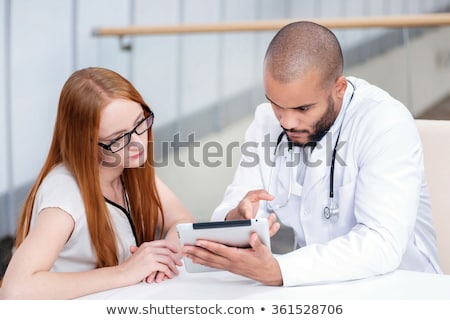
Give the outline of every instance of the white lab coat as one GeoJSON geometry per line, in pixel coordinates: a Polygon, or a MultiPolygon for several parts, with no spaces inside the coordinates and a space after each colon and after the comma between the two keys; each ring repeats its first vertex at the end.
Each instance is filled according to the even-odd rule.
{"type": "MultiPolygon", "coordinates": [[[[286,254],[277,256],[285,286],[363,278],[393,271],[397,268],[429,272],[440,272],[431,214],[431,208],[424,174],[422,146],[418,132],[410,112],[398,101],[382,90],[360,79],[349,77],[348,80],[355,86],[348,85],[340,113],[329,132],[317,145],[311,155],[305,174],[303,185],[293,182],[291,198],[286,206],[276,211],[278,217],[283,223],[294,227],[298,249],[286,254]],[[323,208],[329,204],[330,176],[330,159],[339,131],[340,133],[334,172],[334,198],[339,208],[339,218],[333,222],[323,218],[323,208]]],[[[242,158],[233,181],[228,187],[222,202],[213,213],[212,220],[223,220],[227,213],[238,204],[248,191],[258,189],[268,189],[276,140],[282,130],[269,104],[265,103],[257,107],[254,120],[246,132],[246,141],[241,148],[242,158]],[[273,143],[267,148],[269,139],[273,143]]],[[[265,216],[269,211],[265,202],[261,201],[258,215],[265,216]]],[[[288,181],[281,181],[286,193],[288,181]]],[[[297,166],[292,175],[296,176],[297,166]]]]}

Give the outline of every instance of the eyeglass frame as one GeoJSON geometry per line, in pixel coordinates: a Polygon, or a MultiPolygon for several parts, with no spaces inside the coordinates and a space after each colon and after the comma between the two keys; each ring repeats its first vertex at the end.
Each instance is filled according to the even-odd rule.
{"type": "Polygon", "coordinates": [[[149,115],[147,116],[138,123],[131,131],[127,132],[121,136],[112,140],[107,144],[102,143],[98,141],[98,145],[104,149],[112,153],[116,153],[122,150],[130,144],[132,134],[136,133],[137,135],[141,135],[151,129],[154,123],[154,117],[155,117],[153,112],[148,106],[142,105],[142,107],[145,111],[149,113],[149,115]],[[111,148],[113,144],[118,142],[120,140],[126,138],[124,137],[128,137],[128,142],[123,145],[120,149],[113,151],[111,148]],[[143,123],[149,119],[150,117],[152,119],[151,123],[146,130],[145,130],[140,133],[137,132],[137,128],[143,123]]]}

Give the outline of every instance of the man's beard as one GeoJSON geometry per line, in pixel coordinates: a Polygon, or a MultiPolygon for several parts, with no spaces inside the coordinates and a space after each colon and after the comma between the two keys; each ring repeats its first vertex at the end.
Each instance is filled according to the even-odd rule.
{"type": "MultiPolygon", "coordinates": [[[[292,141],[293,145],[303,147],[310,145],[314,145],[322,139],[330,129],[334,122],[337,117],[338,113],[335,109],[335,104],[333,100],[331,95],[329,95],[328,100],[328,106],[326,111],[322,117],[315,123],[314,127],[314,131],[308,135],[308,141],[303,144],[292,141]]],[[[296,132],[296,130],[288,130],[283,128],[285,132],[296,132]]]]}

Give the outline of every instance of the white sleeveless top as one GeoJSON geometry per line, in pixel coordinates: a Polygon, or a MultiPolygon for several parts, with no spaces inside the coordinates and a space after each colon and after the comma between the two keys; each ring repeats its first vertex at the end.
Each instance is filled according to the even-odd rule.
{"type": "MultiPolygon", "coordinates": [[[[64,165],[60,164],[53,169],[44,179],[37,192],[32,214],[31,227],[32,227],[38,214],[45,208],[54,207],[60,208],[72,217],[75,223],[73,232],[60,253],[51,270],[57,272],[77,272],[95,269],[97,265],[97,257],[91,242],[90,236],[87,224],[85,208],[83,203],[81,194],[77,183],[72,175],[64,165]]],[[[106,200],[107,207],[110,213],[115,231],[117,241],[119,264],[131,255],[130,250],[130,245],[137,245],[131,225],[127,217],[125,209],[118,205],[106,200]]]]}

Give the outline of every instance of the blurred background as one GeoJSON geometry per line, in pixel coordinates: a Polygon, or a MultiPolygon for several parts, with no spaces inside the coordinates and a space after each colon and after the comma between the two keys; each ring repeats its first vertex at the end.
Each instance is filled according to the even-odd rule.
{"type": "MultiPolygon", "coordinates": [[[[239,160],[239,147],[256,106],[265,101],[262,86],[262,61],[266,48],[276,31],[146,35],[120,37],[99,35],[96,31],[103,27],[148,26],[253,21],[279,19],[298,19],[383,16],[444,12],[450,12],[450,0],[73,0],[0,0],[0,237],[14,234],[19,209],[46,156],[51,139],[59,95],[62,85],[73,71],[89,66],[103,66],[119,72],[136,86],[155,113],[154,134],[157,172],[198,220],[207,220],[222,198],[226,186],[232,179],[235,167],[239,160]]],[[[450,112],[450,26],[417,28],[355,28],[334,30],[344,49],[345,74],[361,77],[385,89],[407,106],[415,118],[446,118],[450,112]]]]}

